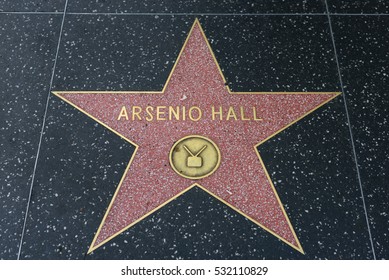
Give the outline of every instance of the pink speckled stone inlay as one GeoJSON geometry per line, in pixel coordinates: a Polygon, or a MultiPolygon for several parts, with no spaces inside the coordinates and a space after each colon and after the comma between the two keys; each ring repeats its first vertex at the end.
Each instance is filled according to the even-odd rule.
{"type": "Polygon", "coordinates": [[[164,92],[159,94],[143,93],[132,94],[106,93],[59,93],[62,98],[72,103],[117,132],[138,145],[138,149],[117,193],[107,214],[101,225],[92,248],[97,247],[153,210],[195,183],[200,185],[296,248],[300,248],[299,243],[267,176],[266,172],[257,155],[254,147],[259,143],[334,97],[335,93],[319,94],[230,94],[224,84],[223,79],[199,26],[196,22],[164,92]],[[169,152],[175,141],[189,135],[202,135],[214,141],[219,147],[221,154],[221,163],[217,171],[208,177],[198,180],[185,179],[174,172],[169,163],[169,152]],[[145,121],[146,115],[141,114],[143,120],[131,120],[131,106],[140,106],[144,109],[148,106],[184,106],[188,109],[192,106],[198,106],[203,112],[202,118],[196,122],[189,119],[157,121],[155,115],[152,121],[145,121]],[[222,106],[225,119],[229,105],[235,108],[239,120],[212,120],[211,106],[222,106]],[[253,118],[252,107],[256,108],[258,117],[264,121],[240,120],[240,106],[244,108],[246,117],[253,118]],[[127,106],[129,119],[117,119],[123,106],[127,106]]]}

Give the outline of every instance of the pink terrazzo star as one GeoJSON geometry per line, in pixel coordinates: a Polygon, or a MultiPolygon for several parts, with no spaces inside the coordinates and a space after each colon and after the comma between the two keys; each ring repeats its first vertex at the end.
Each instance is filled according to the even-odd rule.
{"type": "Polygon", "coordinates": [[[165,86],[161,92],[54,92],[61,98],[130,142],[135,144],[137,148],[117,189],[89,250],[91,252],[192,187],[198,186],[297,250],[303,253],[302,248],[263,163],[256,147],[287,127],[337,96],[336,92],[322,93],[246,93],[231,92],[225,81],[198,21],[196,20],[165,86]],[[169,163],[169,152],[174,143],[187,135],[201,135],[214,141],[221,151],[221,163],[215,173],[203,179],[193,180],[182,177],[173,171],[169,163]],[[193,121],[188,118],[168,120],[168,114],[161,115],[165,120],[157,120],[155,113],[153,119],[146,120],[145,109],[148,105],[156,110],[157,106],[189,107],[194,106],[201,108],[203,115],[199,121],[193,121]],[[223,120],[212,119],[211,105],[218,109],[222,106],[223,120]],[[139,119],[136,114],[132,120],[132,106],[143,108],[139,119]],[[124,105],[128,110],[128,120],[123,116],[117,120],[124,105]],[[235,109],[236,118],[232,115],[226,120],[229,106],[235,109]],[[263,121],[254,120],[252,107],[256,107],[257,117],[263,121]],[[244,111],[246,120],[242,120],[241,106],[244,111]]]}

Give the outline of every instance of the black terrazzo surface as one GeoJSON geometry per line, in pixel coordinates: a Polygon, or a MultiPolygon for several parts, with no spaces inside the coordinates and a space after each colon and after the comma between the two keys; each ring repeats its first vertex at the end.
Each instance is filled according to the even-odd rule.
{"type": "Polygon", "coordinates": [[[232,91],[339,91],[335,59],[332,46],[331,36],[328,30],[328,16],[315,16],[237,16],[233,17],[217,16],[198,17],[213,48],[216,57],[232,91]]]}
{"type": "MultiPolygon", "coordinates": [[[[211,44],[229,85],[233,91],[332,91],[338,89],[337,70],[332,45],[331,37],[327,29],[327,16],[304,16],[294,17],[279,16],[243,17],[207,16],[198,17],[211,44]],[[309,72],[309,79],[305,78],[309,72]]],[[[164,85],[195,18],[191,16],[142,16],[130,17],[103,15],[89,16],[69,15],[66,19],[62,46],[58,60],[58,66],[53,88],[60,90],[161,90],[164,85]]]]}
{"type": "Polygon", "coordinates": [[[387,14],[389,11],[389,2],[385,0],[362,0],[358,1],[342,0],[327,0],[329,7],[329,11],[332,13],[365,14],[387,14]]]}
{"type": "MultiPolygon", "coordinates": [[[[0,62],[3,67],[0,71],[1,108],[0,129],[1,162],[0,167],[0,259],[17,259],[31,180],[34,173],[33,189],[22,244],[20,259],[374,259],[388,259],[388,147],[387,109],[388,105],[388,19],[384,16],[331,16],[336,46],[355,146],[354,155],[343,97],[338,97],[258,148],[306,254],[301,254],[199,189],[194,188],[88,255],[86,253],[125,168],[133,152],[132,146],[69,105],[51,94],[36,170],[33,171],[58,40],[62,15],[23,14],[23,12],[46,11],[52,12],[64,10],[65,1],[0,1],[0,11],[21,12],[13,15],[0,12],[0,62]],[[355,163],[356,157],[359,164],[360,178],[355,163]]],[[[180,1],[174,5],[167,1],[83,1],[69,0],[63,28],[52,90],[158,90],[162,88],[194,20],[194,15],[161,15],[165,13],[232,13],[241,15],[198,16],[230,87],[235,91],[342,91],[327,14],[307,16],[307,13],[326,13],[326,1],[269,1],[265,2],[249,1],[228,1],[216,6],[202,1],[180,1]],[[118,15],[76,14],[81,13],[130,13],[118,15]],[[304,13],[304,15],[274,15],[274,13],[304,13]],[[253,16],[243,15],[248,13],[265,14],[253,16]],[[140,12],[148,15],[131,15],[140,12]]],[[[387,13],[387,4],[383,1],[327,1],[331,13],[387,13]]]]}
{"type": "Polygon", "coordinates": [[[350,140],[347,136],[348,130],[346,116],[342,99],[338,98],[332,101],[325,107],[319,109],[296,124],[259,147],[262,157],[282,201],[305,251],[307,259],[373,259],[372,251],[356,171],[350,140]]]}
{"type": "Polygon", "coordinates": [[[0,12],[4,11],[5,12],[63,12],[64,10],[66,0],[34,0],[30,1],[18,0],[0,0],[0,12]]]}
{"type": "Polygon", "coordinates": [[[0,121],[0,259],[13,259],[17,257],[29,192],[45,108],[55,56],[55,51],[59,32],[60,16],[40,15],[12,15],[0,14],[0,121]]]}
{"type": "Polygon", "coordinates": [[[94,232],[98,227],[102,219],[106,209],[130,159],[134,148],[129,144],[72,107],[55,97],[51,97],[50,103],[41,153],[38,163],[34,187],[23,244],[22,259],[83,259],[94,236],[94,232]]]}
{"type": "Polygon", "coordinates": [[[105,1],[100,0],[94,1],[70,0],[69,5],[69,12],[87,12],[92,13],[96,12],[103,13],[156,13],[236,13],[240,14],[255,13],[325,13],[325,5],[323,1],[319,0],[278,0],[256,1],[222,0],[222,1],[196,0],[189,1],[187,0],[176,0],[178,1],[164,0],[160,1],[156,0],[132,1],[119,0],[105,1]]]}
{"type": "Polygon", "coordinates": [[[58,60],[58,67],[54,82],[53,89],[60,90],[122,90],[126,89],[137,90],[161,90],[165,83],[176,58],[179,53],[195,17],[168,17],[140,16],[130,17],[102,15],[83,16],[79,15],[68,15],[64,24],[63,39],[58,60]]]}
{"type": "Polygon", "coordinates": [[[365,195],[374,245],[376,250],[377,258],[389,259],[389,150],[389,65],[389,17],[368,17],[364,16],[359,18],[349,17],[334,17],[334,28],[335,38],[339,53],[339,58],[345,91],[347,98],[352,128],[355,140],[355,147],[359,165],[362,184],[365,195]],[[353,42],[351,46],[349,42],[353,42]]]}

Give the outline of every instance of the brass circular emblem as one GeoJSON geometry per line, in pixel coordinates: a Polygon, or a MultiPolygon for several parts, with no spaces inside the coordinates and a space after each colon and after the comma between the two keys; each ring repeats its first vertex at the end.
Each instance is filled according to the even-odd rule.
{"type": "Polygon", "coordinates": [[[216,144],[211,140],[205,137],[197,135],[190,135],[178,140],[173,146],[170,151],[169,157],[170,163],[174,171],[183,177],[191,179],[200,179],[208,176],[215,172],[219,166],[220,162],[220,151],[216,144]]]}

